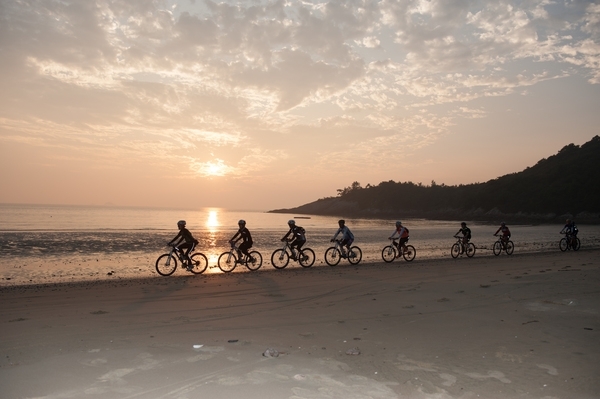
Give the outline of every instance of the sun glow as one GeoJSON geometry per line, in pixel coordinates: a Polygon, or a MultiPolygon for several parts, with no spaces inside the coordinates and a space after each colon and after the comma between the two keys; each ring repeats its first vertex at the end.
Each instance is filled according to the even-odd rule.
{"type": "Polygon", "coordinates": [[[219,159],[215,161],[207,162],[203,164],[201,169],[202,173],[206,176],[223,176],[227,173],[228,169],[227,165],[225,165],[223,161],[219,159]]]}

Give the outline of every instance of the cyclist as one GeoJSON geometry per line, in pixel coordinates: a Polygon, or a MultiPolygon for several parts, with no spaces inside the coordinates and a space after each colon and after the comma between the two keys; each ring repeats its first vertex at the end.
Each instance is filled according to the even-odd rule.
{"type": "Polygon", "coordinates": [[[251,258],[247,250],[252,247],[253,241],[251,235],[249,231],[246,227],[246,220],[239,220],[238,225],[239,229],[229,241],[232,245],[233,244],[242,239],[242,242],[237,249],[238,257],[238,263],[242,263],[242,254],[246,255],[249,259],[251,258]]]}
{"type": "Polygon", "coordinates": [[[409,230],[403,226],[401,221],[396,221],[396,228],[392,234],[388,239],[393,239],[396,233],[400,239],[398,243],[398,248],[399,250],[396,256],[398,259],[402,254],[406,252],[406,243],[409,238],[409,230]]]}
{"type": "Polygon", "coordinates": [[[301,247],[306,243],[305,229],[300,226],[296,225],[295,220],[289,220],[288,222],[289,230],[283,237],[281,240],[282,242],[286,240],[288,236],[292,235],[292,237],[289,245],[292,250],[292,259],[296,261],[296,257],[293,250],[295,248],[297,249],[297,253],[300,254],[301,247]]]}
{"type": "Polygon", "coordinates": [[[501,226],[498,229],[494,234],[495,237],[501,230],[502,234],[500,238],[504,247],[505,247],[511,236],[510,229],[506,226],[505,222],[501,222],[501,226]]]}
{"type": "Polygon", "coordinates": [[[345,253],[343,253],[343,248],[345,245],[350,253],[350,247],[354,240],[354,236],[350,230],[345,224],[345,220],[339,220],[338,222],[339,228],[331,240],[331,242],[334,242],[337,236],[341,233],[342,235],[342,240],[340,244],[342,248],[342,257],[346,257],[345,253]]]}
{"type": "Polygon", "coordinates": [[[183,254],[183,258],[191,265],[191,260],[188,255],[195,245],[196,245],[200,242],[193,237],[189,230],[186,227],[186,220],[181,220],[177,222],[177,226],[180,232],[167,244],[170,245],[174,245],[180,250],[186,250],[183,254]],[[174,243],[177,242],[177,244],[174,243]]]}
{"type": "Polygon", "coordinates": [[[560,232],[560,234],[565,234],[572,246],[574,246],[576,237],[578,233],[578,229],[574,222],[572,220],[568,219],[567,218],[565,226],[563,228],[560,232]]]}
{"type": "Polygon", "coordinates": [[[465,245],[470,241],[471,237],[471,231],[469,227],[468,229],[466,222],[462,222],[461,224],[461,228],[455,235],[462,233],[463,235],[463,245],[465,245]]]}

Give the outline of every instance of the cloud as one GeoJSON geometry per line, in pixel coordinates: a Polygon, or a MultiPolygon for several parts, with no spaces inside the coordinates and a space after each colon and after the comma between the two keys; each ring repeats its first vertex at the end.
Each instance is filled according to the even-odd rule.
{"type": "Polygon", "coordinates": [[[402,151],[416,151],[446,135],[461,121],[487,117],[493,113],[475,102],[480,99],[522,93],[541,82],[581,75],[591,84],[600,84],[600,5],[583,1],[562,1],[372,0],[330,1],[260,0],[243,2],[108,0],[77,2],[50,0],[1,1],[0,6],[0,86],[5,94],[0,100],[0,127],[3,141],[89,154],[92,164],[112,159],[115,166],[131,157],[154,161],[184,176],[283,176],[297,172],[298,147],[306,164],[325,166],[336,172],[368,165],[376,170],[378,159],[398,156],[388,147],[406,141],[402,151]],[[343,159],[342,165],[310,150],[307,141],[334,148],[335,160],[343,159]]]}

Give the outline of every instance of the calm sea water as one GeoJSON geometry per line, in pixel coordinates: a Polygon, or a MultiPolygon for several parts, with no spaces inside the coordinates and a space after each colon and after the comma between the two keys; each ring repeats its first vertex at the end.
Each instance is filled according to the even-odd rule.
{"type": "MultiPolygon", "coordinates": [[[[337,218],[331,217],[278,214],[251,211],[245,212],[213,208],[190,210],[135,208],[25,205],[0,204],[0,284],[15,284],[53,281],[97,279],[112,276],[154,275],[154,262],[157,256],[166,251],[166,243],[177,234],[176,221],[186,219],[188,228],[200,242],[199,249],[207,255],[211,268],[206,272],[221,272],[215,267],[217,256],[228,248],[227,240],[236,232],[238,219],[245,219],[254,239],[254,248],[262,253],[264,260],[263,268],[270,268],[270,254],[281,245],[279,240],[287,231],[287,220],[293,219],[307,230],[307,247],[313,248],[318,256],[315,266],[324,265],[323,254],[330,245],[329,240],[337,229],[337,218]]],[[[460,223],[453,221],[434,221],[419,219],[402,220],[411,232],[410,242],[417,250],[416,263],[420,259],[447,257],[460,223]]],[[[381,249],[390,242],[386,239],[394,229],[394,220],[348,219],[347,224],[355,235],[355,245],[362,247],[364,263],[381,261],[381,249]]],[[[558,250],[560,225],[510,225],[516,253],[558,250]]],[[[469,223],[477,249],[476,256],[490,256],[497,226],[480,223],[469,223]]],[[[582,249],[600,246],[600,226],[579,226],[582,249]]]]}

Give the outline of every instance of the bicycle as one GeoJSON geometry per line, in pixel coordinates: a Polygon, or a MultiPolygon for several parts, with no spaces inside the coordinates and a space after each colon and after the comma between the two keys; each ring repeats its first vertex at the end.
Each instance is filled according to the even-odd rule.
{"type": "Polygon", "coordinates": [[[217,264],[219,268],[224,272],[232,272],[236,268],[237,264],[244,264],[249,270],[254,271],[258,270],[262,265],[263,260],[262,256],[259,252],[254,250],[249,252],[250,257],[249,258],[242,253],[242,259],[238,259],[237,252],[238,248],[234,242],[230,242],[231,247],[230,250],[223,253],[219,256],[217,264]]]}
{"type": "Polygon", "coordinates": [[[514,248],[514,244],[511,240],[506,241],[502,240],[502,236],[498,235],[499,234],[495,234],[493,235],[498,237],[498,240],[493,244],[493,248],[492,248],[494,255],[498,256],[502,251],[503,250],[509,255],[513,254],[514,248]]]}
{"type": "Polygon", "coordinates": [[[271,257],[271,264],[277,269],[284,269],[288,264],[290,259],[298,262],[302,267],[307,268],[311,267],[314,263],[316,257],[314,251],[310,248],[302,248],[299,252],[290,246],[290,240],[285,240],[282,248],[274,251],[271,257]]]}
{"type": "Polygon", "coordinates": [[[581,244],[579,238],[576,236],[565,233],[561,233],[566,235],[559,242],[559,247],[562,252],[572,249],[575,251],[579,250],[581,244]]]}
{"type": "Polygon", "coordinates": [[[335,243],[333,247],[329,247],[325,252],[325,259],[326,263],[330,266],[334,266],[338,264],[342,258],[347,258],[349,262],[354,265],[358,264],[362,258],[362,253],[361,249],[357,246],[352,246],[349,251],[348,255],[341,244],[341,240],[334,240],[335,243]]]}
{"type": "MultiPolygon", "coordinates": [[[[195,274],[201,274],[207,269],[208,265],[207,257],[202,253],[198,252],[194,253],[190,256],[190,261],[189,263],[185,260],[183,251],[178,248],[174,245],[169,245],[172,247],[170,252],[159,256],[156,262],[155,266],[158,273],[163,276],[169,276],[174,273],[177,268],[177,258],[181,263],[183,268],[195,274]]],[[[195,248],[195,243],[190,250],[191,254],[195,248]]]]}
{"type": "Polygon", "coordinates": [[[475,245],[470,242],[464,244],[463,237],[456,235],[452,237],[455,237],[458,241],[452,245],[451,250],[451,254],[452,258],[457,258],[461,254],[466,253],[467,257],[473,257],[475,253],[476,249],[475,245]]]}
{"type": "Polygon", "coordinates": [[[402,255],[405,260],[409,262],[415,259],[416,253],[416,249],[411,245],[406,245],[406,248],[404,249],[399,248],[399,241],[390,238],[391,243],[383,248],[382,253],[382,258],[386,263],[390,263],[396,258],[400,258],[400,252],[402,249],[402,255]]]}

